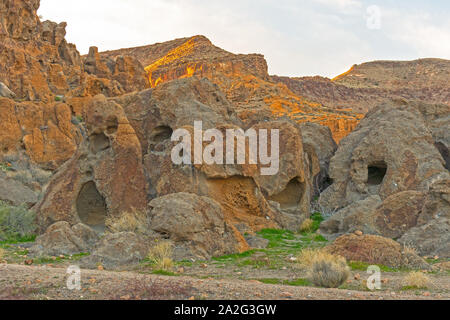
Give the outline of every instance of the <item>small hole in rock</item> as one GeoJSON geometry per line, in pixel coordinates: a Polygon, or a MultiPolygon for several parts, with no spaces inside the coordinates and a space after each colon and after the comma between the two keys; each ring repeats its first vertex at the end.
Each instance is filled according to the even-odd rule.
{"type": "Polygon", "coordinates": [[[164,151],[164,145],[166,141],[170,140],[173,133],[173,130],[168,126],[160,126],[155,128],[150,136],[150,141],[149,145],[150,151],[164,151]]]}
{"type": "Polygon", "coordinates": [[[371,185],[380,185],[382,184],[387,171],[387,167],[386,163],[382,162],[380,163],[373,164],[369,166],[368,167],[368,184],[371,185]]]}

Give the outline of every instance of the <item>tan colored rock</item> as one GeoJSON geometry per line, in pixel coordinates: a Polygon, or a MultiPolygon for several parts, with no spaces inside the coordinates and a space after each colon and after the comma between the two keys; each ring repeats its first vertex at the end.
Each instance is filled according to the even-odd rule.
{"type": "Polygon", "coordinates": [[[309,215],[309,202],[312,192],[312,178],[320,171],[318,158],[314,156],[315,166],[309,160],[303,148],[300,128],[289,121],[273,121],[254,125],[252,129],[280,129],[280,171],[272,176],[262,176],[260,167],[253,165],[188,165],[174,166],[171,157],[171,150],[177,144],[169,139],[174,131],[179,128],[184,128],[193,134],[194,121],[203,120],[203,130],[214,128],[221,130],[242,128],[242,124],[232,111],[232,107],[218,88],[205,79],[192,78],[163,83],[154,89],[113,99],[123,106],[140,139],[144,156],[144,162],[150,182],[150,192],[155,197],[182,192],[189,192],[213,198],[223,206],[226,220],[233,225],[243,223],[253,230],[264,228],[275,228],[281,226],[294,229],[309,215]]]}
{"type": "Polygon", "coordinates": [[[137,210],[145,210],[147,202],[147,189],[142,162],[141,146],[121,107],[113,102],[107,101],[104,96],[97,96],[91,102],[85,112],[87,136],[73,157],[61,167],[50,183],[45,196],[36,207],[39,225],[42,231],[53,221],[67,221],[72,225],[82,222],[95,228],[104,229],[105,218],[110,215],[117,216],[128,211],[137,210]]]}
{"type": "Polygon", "coordinates": [[[145,240],[140,236],[130,232],[120,232],[122,233],[107,234],[101,238],[94,248],[91,254],[80,261],[81,265],[86,268],[98,268],[98,270],[110,269],[116,269],[125,265],[129,266],[138,263],[145,258],[148,253],[148,245],[145,240]]]}
{"type": "Polygon", "coordinates": [[[443,165],[442,157],[434,145],[432,136],[419,110],[413,105],[408,105],[403,102],[392,102],[378,107],[369,112],[356,130],[342,141],[338,150],[330,162],[330,176],[333,180],[333,184],[321,195],[320,204],[328,210],[338,209],[373,195],[379,195],[382,200],[396,193],[410,190],[414,191],[427,192],[431,183],[436,180],[448,179],[450,175],[443,165]]]}
{"type": "Polygon", "coordinates": [[[370,235],[366,235],[358,236],[354,234],[347,234],[349,235],[344,235],[335,240],[332,244],[326,247],[329,252],[345,257],[349,261],[359,261],[371,264],[379,264],[395,268],[406,267],[418,269],[429,269],[429,265],[421,258],[416,255],[410,253],[406,254],[400,244],[390,239],[378,236],[370,235]]]}
{"type": "Polygon", "coordinates": [[[7,154],[11,152],[15,152],[22,138],[22,133],[19,124],[15,115],[14,101],[4,98],[0,98],[0,152],[3,154],[7,154]]]}
{"type": "Polygon", "coordinates": [[[44,234],[38,237],[34,245],[30,250],[31,256],[51,256],[70,255],[89,252],[92,247],[99,239],[96,233],[87,226],[80,224],[71,227],[69,223],[64,221],[62,221],[54,224],[49,227],[44,234]]]}
{"type": "Polygon", "coordinates": [[[4,83],[0,82],[0,97],[3,97],[13,99],[15,96],[14,92],[11,91],[4,83]]]}
{"type": "Polygon", "coordinates": [[[237,238],[231,226],[226,223],[223,211],[220,205],[212,199],[205,197],[200,197],[194,194],[184,193],[177,193],[154,199],[149,203],[151,220],[151,229],[161,234],[167,235],[172,242],[176,245],[175,251],[176,259],[180,260],[193,258],[198,259],[209,259],[214,256],[220,256],[236,252],[242,252],[249,249],[245,241],[242,236],[237,238]]]}

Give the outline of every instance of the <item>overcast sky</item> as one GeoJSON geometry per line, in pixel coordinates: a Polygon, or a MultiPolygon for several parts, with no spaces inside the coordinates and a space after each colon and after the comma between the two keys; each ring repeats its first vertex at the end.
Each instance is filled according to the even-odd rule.
{"type": "Polygon", "coordinates": [[[353,64],[376,60],[409,60],[430,57],[450,59],[450,0],[419,1],[379,0],[370,1],[362,0],[79,0],[75,1],[41,0],[41,6],[38,12],[43,18],[57,22],[66,21],[68,25],[66,38],[77,45],[78,50],[83,54],[87,53],[89,47],[95,45],[102,51],[151,44],[201,34],[207,36],[215,45],[234,53],[260,53],[266,56],[271,74],[294,76],[319,75],[333,77],[349,69],[353,64]]]}

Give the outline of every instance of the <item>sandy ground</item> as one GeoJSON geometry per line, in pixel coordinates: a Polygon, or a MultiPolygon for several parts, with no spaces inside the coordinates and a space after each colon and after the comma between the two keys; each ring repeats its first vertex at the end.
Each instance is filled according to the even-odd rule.
{"type": "Polygon", "coordinates": [[[111,299],[131,300],[136,299],[179,299],[202,300],[317,300],[325,299],[348,300],[388,300],[399,299],[403,300],[420,299],[450,299],[448,288],[450,278],[446,276],[433,278],[434,285],[439,285],[438,290],[424,291],[394,291],[386,290],[375,292],[338,289],[325,289],[319,288],[264,284],[256,280],[212,279],[200,279],[187,276],[181,276],[173,277],[143,274],[128,271],[118,272],[99,270],[81,270],[81,290],[68,290],[67,285],[68,276],[66,268],[49,266],[31,266],[8,264],[0,264],[0,299],[54,299],[75,300],[92,299],[96,300],[111,299]]]}

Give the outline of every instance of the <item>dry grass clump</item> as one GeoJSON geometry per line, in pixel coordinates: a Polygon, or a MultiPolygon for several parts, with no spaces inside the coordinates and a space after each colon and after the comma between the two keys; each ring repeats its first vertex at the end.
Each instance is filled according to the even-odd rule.
{"type": "Polygon", "coordinates": [[[312,219],[307,219],[302,222],[302,223],[299,230],[301,232],[311,232],[313,228],[314,222],[312,219]]]}
{"type": "Polygon", "coordinates": [[[2,248],[0,248],[0,262],[2,262],[5,255],[5,250],[2,248]]]}
{"type": "Polygon", "coordinates": [[[403,253],[406,254],[414,255],[418,255],[417,249],[414,247],[407,245],[405,245],[403,249],[403,253]]]}
{"type": "Polygon", "coordinates": [[[174,263],[172,259],[173,251],[173,245],[168,241],[162,241],[152,247],[149,251],[148,258],[157,270],[169,271],[173,269],[174,263]]]}
{"type": "Polygon", "coordinates": [[[315,286],[330,288],[336,288],[344,284],[350,275],[350,271],[346,259],[340,256],[332,254],[323,249],[304,249],[298,257],[297,260],[300,265],[308,271],[308,278],[315,286]]]}
{"type": "Polygon", "coordinates": [[[139,234],[145,234],[147,230],[148,223],[147,214],[144,212],[133,210],[134,211],[126,212],[122,213],[119,217],[114,217],[110,216],[106,218],[105,224],[109,231],[113,233],[128,232],[133,232],[139,234]]]}
{"type": "Polygon", "coordinates": [[[428,276],[421,272],[412,272],[410,273],[404,277],[403,282],[403,286],[407,288],[421,289],[425,289],[428,288],[431,283],[431,279],[428,276]]]}

